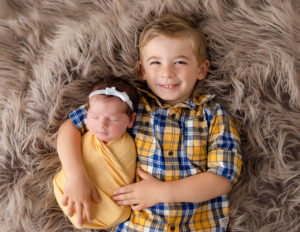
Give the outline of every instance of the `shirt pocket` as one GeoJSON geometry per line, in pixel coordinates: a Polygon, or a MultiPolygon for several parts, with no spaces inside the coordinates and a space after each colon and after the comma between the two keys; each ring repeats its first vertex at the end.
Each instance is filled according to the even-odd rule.
{"type": "MultiPolygon", "coordinates": [[[[136,122],[134,127],[135,141],[138,155],[141,163],[150,156],[150,157],[154,155],[156,148],[156,141],[153,129],[152,127],[154,119],[150,116],[143,116],[141,120],[138,122],[136,122]]],[[[147,160],[144,161],[147,162],[147,160]]]]}
{"type": "Polygon", "coordinates": [[[184,147],[186,155],[189,161],[200,171],[206,171],[207,167],[207,139],[208,137],[207,122],[202,120],[202,121],[197,117],[193,118],[191,118],[185,121],[184,124],[183,132],[184,142],[184,147]]]}

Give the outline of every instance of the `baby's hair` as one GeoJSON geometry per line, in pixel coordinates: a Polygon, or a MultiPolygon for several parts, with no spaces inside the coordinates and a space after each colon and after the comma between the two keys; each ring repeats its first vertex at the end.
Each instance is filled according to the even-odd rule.
{"type": "Polygon", "coordinates": [[[142,51],[149,41],[155,37],[159,35],[164,35],[172,38],[183,37],[191,39],[192,47],[199,63],[201,63],[207,59],[206,46],[206,42],[205,37],[203,33],[198,24],[180,16],[169,14],[167,14],[157,18],[148,24],[142,31],[139,38],[139,46],[140,60],[142,56],[142,51]]]}
{"type": "MultiPolygon", "coordinates": [[[[127,113],[130,117],[132,113],[136,111],[139,100],[139,98],[137,90],[129,81],[124,78],[126,77],[106,77],[108,78],[103,78],[94,84],[92,89],[90,93],[95,91],[98,90],[103,90],[109,87],[109,88],[114,87],[120,92],[126,92],[126,93],[132,102],[133,108],[134,109],[131,109],[128,104],[128,108],[127,113]]],[[[87,104],[87,108],[89,108],[89,100],[88,98],[87,104]]],[[[105,95],[108,97],[113,97],[115,96],[105,95]]]]}

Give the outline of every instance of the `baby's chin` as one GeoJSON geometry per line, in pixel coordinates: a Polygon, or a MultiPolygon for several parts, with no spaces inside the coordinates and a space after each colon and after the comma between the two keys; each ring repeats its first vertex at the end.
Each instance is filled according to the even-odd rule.
{"type": "Polygon", "coordinates": [[[94,133],[95,136],[104,143],[107,144],[114,141],[115,140],[119,138],[119,137],[114,138],[106,136],[103,136],[103,134],[100,134],[94,133]]]}
{"type": "Polygon", "coordinates": [[[109,138],[106,133],[96,132],[92,134],[94,134],[94,136],[95,136],[100,140],[106,143],[107,143],[111,140],[113,140],[109,138]]]}

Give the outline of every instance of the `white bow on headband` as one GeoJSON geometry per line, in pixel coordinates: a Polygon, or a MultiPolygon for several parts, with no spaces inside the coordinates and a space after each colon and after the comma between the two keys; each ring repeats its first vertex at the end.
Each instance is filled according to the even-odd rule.
{"type": "Polygon", "coordinates": [[[127,103],[133,111],[133,106],[132,102],[128,96],[126,92],[121,92],[115,89],[117,88],[113,87],[110,87],[112,88],[107,87],[106,89],[93,91],[89,96],[89,99],[94,96],[97,95],[108,95],[115,96],[121,99],[122,101],[127,103]]]}

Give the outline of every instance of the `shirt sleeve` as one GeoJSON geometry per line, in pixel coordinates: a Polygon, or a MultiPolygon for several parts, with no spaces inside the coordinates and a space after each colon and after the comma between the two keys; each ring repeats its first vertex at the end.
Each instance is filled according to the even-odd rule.
{"type": "Polygon", "coordinates": [[[81,135],[88,131],[87,126],[87,120],[86,122],[87,114],[87,110],[86,105],[82,105],[77,109],[73,111],[69,114],[69,118],[70,118],[77,129],[80,130],[81,135]]]}
{"type": "Polygon", "coordinates": [[[237,130],[232,120],[222,107],[218,103],[212,119],[209,130],[208,147],[208,151],[207,170],[208,172],[220,175],[228,179],[230,182],[235,183],[240,175],[242,166],[242,160],[240,144],[240,138],[237,130]]]}

